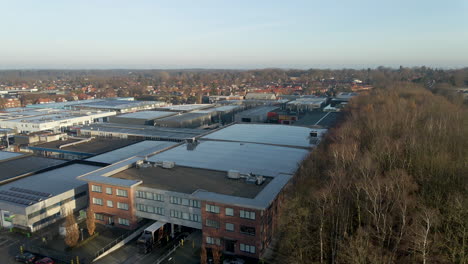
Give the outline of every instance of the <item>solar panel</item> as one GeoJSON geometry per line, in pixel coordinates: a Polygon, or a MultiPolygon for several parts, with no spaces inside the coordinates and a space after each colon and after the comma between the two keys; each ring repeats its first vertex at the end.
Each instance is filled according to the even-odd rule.
{"type": "Polygon", "coordinates": [[[0,194],[16,197],[28,200],[30,200],[38,202],[44,200],[40,197],[34,196],[21,193],[14,192],[2,190],[0,190],[0,194]]]}
{"type": "Polygon", "coordinates": [[[42,192],[36,191],[22,188],[12,187],[11,186],[10,190],[18,192],[31,194],[44,197],[51,197],[52,195],[53,194],[42,192]]]}
{"type": "Polygon", "coordinates": [[[17,199],[10,197],[4,196],[0,196],[0,200],[2,200],[14,203],[26,205],[31,205],[34,203],[30,201],[20,200],[22,199],[17,199]]]}

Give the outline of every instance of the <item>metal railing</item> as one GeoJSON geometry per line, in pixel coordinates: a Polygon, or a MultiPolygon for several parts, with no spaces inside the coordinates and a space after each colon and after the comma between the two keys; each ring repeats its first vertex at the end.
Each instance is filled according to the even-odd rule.
{"type": "Polygon", "coordinates": [[[133,232],[128,232],[120,236],[111,242],[106,245],[96,252],[94,258],[96,258],[103,254],[108,250],[123,240],[133,232]]]}

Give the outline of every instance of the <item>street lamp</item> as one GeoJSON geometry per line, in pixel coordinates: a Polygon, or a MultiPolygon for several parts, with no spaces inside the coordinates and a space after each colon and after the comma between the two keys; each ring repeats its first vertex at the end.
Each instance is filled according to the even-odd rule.
{"type": "Polygon", "coordinates": [[[83,236],[83,228],[80,228],[81,234],[81,239],[83,242],[84,237],[83,236]]]}

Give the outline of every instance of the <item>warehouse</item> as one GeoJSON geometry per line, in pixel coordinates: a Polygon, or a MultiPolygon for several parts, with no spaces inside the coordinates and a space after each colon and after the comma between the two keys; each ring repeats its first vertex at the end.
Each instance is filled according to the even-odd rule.
{"type": "Polygon", "coordinates": [[[273,93],[247,93],[245,97],[246,100],[276,100],[277,98],[275,94],[273,93]]]}
{"type": "Polygon", "coordinates": [[[214,106],[211,104],[187,104],[183,105],[177,105],[161,107],[157,110],[163,110],[177,112],[183,112],[181,113],[190,112],[196,110],[200,110],[209,108],[214,106]]]}
{"type": "Polygon", "coordinates": [[[115,112],[89,111],[73,111],[53,109],[24,109],[25,110],[20,110],[0,113],[0,127],[13,129],[20,133],[29,133],[48,130],[55,132],[60,132],[73,126],[82,125],[98,122],[103,122],[107,121],[108,117],[115,115],[115,112]]]}
{"type": "Polygon", "coordinates": [[[319,97],[315,98],[299,98],[293,101],[286,103],[286,110],[295,112],[300,113],[302,113],[320,109],[326,105],[328,99],[325,97],[319,97]]]}
{"type": "Polygon", "coordinates": [[[60,140],[33,145],[27,147],[34,153],[41,156],[71,160],[87,158],[93,156],[120,148],[137,142],[137,140],[129,140],[106,138],[80,138],[70,137],[65,140],[60,140]]]}
{"type": "Polygon", "coordinates": [[[105,100],[103,101],[74,105],[73,108],[76,109],[86,109],[108,111],[114,111],[118,113],[126,113],[144,110],[148,110],[156,108],[167,105],[165,102],[155,101],[139,101],[117,100],[105,100]]]}
{"type": "Polygon", "coordinates": [[[108,122],[115,123],[125,124],[144,125],[149,125],[153,126],[156,119],[160,119],[178,114],[176,112],[162,111],[139,111],[141,112],[129,113],[111,117],[108,122]]]}
{"type": "Polygon", "coordinates": [[[92,137],[122,139],[139,140],[154,140],[173,141],[178,142],[183,141],[197,137],[207,132],[203,130],[184,128],[169,128],[140,125],[130,125],[107,123],[102,123],[98,124],[94,124],[80,128],[79,133],[81,136],[92,137]]]}
{"type": "Polygon", "coordinates": [[[192,112],[195,113],[206,113],[211,115],[211,123],[217,123],[226,124],[234,122],[234,114],[242,110],[244,108],[240,105],[224,105],[226,106],[221,106],[204,110],[199,110],[192,112]]]}
{"type": "Polygon", "coordinates": [[[75,163],[56,168],[0,186],[0,215],[1,221],[4,227],[15,227],[34,232],[64,217],[70,212],[74,212],[86,207],[88,202],[87,184],[77,179],[77,177],[100,168],[100,167],[84,164],[75,163]]]}
{"type": "Polygon", "coordinates": [[[239,123],[264,123],[267,121],[268,117],[268,113],[276,110],[279,108],[272,106],[260,106],[262,107],[258,107],[243,111],[236,114],[235,115],[235,121],[239,123]]]}
{"type": "Polygon", "coordinates": [[[189,112],[185,113],[154,120],[154,126],[158,127],[179,128],[197,128],[211,123],[211,113],[203,113],[189,112]]]}

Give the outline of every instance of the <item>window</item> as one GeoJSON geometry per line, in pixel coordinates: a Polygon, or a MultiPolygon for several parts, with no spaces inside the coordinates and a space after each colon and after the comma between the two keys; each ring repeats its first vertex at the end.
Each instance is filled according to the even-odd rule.
{"type": "Polygon", "coordinates": [[[255,252],[255,246],[243,244],[241,242],[240,247],[240,249],[241,251],[254,254],[255,252]]]}
{"type": "Polygon", "coordinates": [[[234,209],[232,208],[225,208],[225,215],[228,216],[234,216],[234,209]]]}
{"type": "Polygon", "coordinates": [[[179,211],[174,210],[170,210],[170,216],[176,218],[181,218],[182,213],[179,211]]]}
{"type": "Polygon", "coordinates": [[[182,198],[173,196],[170,196],[170,203],[175,204],[182,204],[182,198]]]}
{"type": "Polygon", "coordinates": [[[98,185],[92,185],[92,191],[95,192],[101,193],[102,191],[102,187],[98,185]]]}
{"type": "Polygon", "coordinates": [[[121,225],[129,226],[130,224],[128,219],[118,218],[118,223],[121,225]]]}
{"type": "Polygon", "coordinates": [[[207,204],[206,205],[206,210],[207,212],[218,213],[220,212],[220,207],[218,206],[207,204]]]}
{"type": "Polygon", "coordinates": [[[116,190],[116,194],[117,196],[128,197],[128,193],[127,190],[117,189],[116,190]]]}
{"type": "Polygon", "coordinates": [[[110,187],[106,187],[106,194],[112,195],[112,188],[110,187]]]}
{"type": "Polygon", "coordinates": [[[104,221],[104,216],[101,214],[95,213],[95,219],[97,220],[104,221]]]}
{"type": "Polygon", "coordinates": [[[220,227],[220,223],[217,221],[209,219],[206,219],[206,226],[215,228],[219,228],[220,227]]]}
{"type": "Polygon", "coordinates": [[[163,202],[164,200],[164,196],[161,194],[149,192],[141,191],[137,191],[137,198],[147,199],[150,200],[154,200],[163,202]]]}
{"type": "Polygon", "coordinates": [[[107,206],[112,208],[113,206],[113,201],[109,200],[107,200],[107,206]]]}
{"type": "Polygon", "coordinates": [[[200,208],[201,206],[201,202],[197,200],[189,200],[189,206],[197,208],[200,208]]]}
{"type": "Polygon", "coordinates": [[[164,215],[164,208],[160,207],[155,207],[148,205],[140,204],[136,204],[137,210],[139,211],[156,214],[160,215],[164,215]]]}
{"type": "Polygon", "coordinates": [[[255,227],[250,227],[241,225],[240,228],[240,233],[246,234],[249,235],[255,236],[255,227]]]}
{"type": "Polygon", "coordinates": [[[240,217],[243,218],[254,220],[255,220],[255,212],[249,211],[240,210],[240,217]]]}
{"type": "Polygon", "coordinates": [[[170,196],[170,203],[175,204],[186,206],[194,207],[196,208],[200,208],[201,206],[201,205],[200,201],[196,200],[189,199],[185,198],[182,198],[174,196],[170,196]]]}
{"type": "Polygon", "coordinates": [[[128,210],[129,208],[128,204],[126,203],[117,202],[117,208],[124,210],[128,210]]]}
{"type": "Polygon", "coordinates": [[[196,214],[189,214],[189,220],[195,222],[200,222],[200,215],[196,214]]]}
{"type": "Polygon", "coordinates": [[[93,200],[92,198],[93,202],[93,204],[99,205],[103,205],[103,200],[99,198],[94,198],[93,196],[93,200]]]}
{"type": "Polygon", "coordinates": [[[206,243],[209,244],[213,244],[220,245],[221,243],[220,239],[219,238],[215,238],[207,236],[206,239],[206,243]]]}
{"type": "Polygon", "coordinates": [[[234,231],[234,224],[230,223],[226,223],[225,225],[225,229],[228,231],[234,231]]]}

